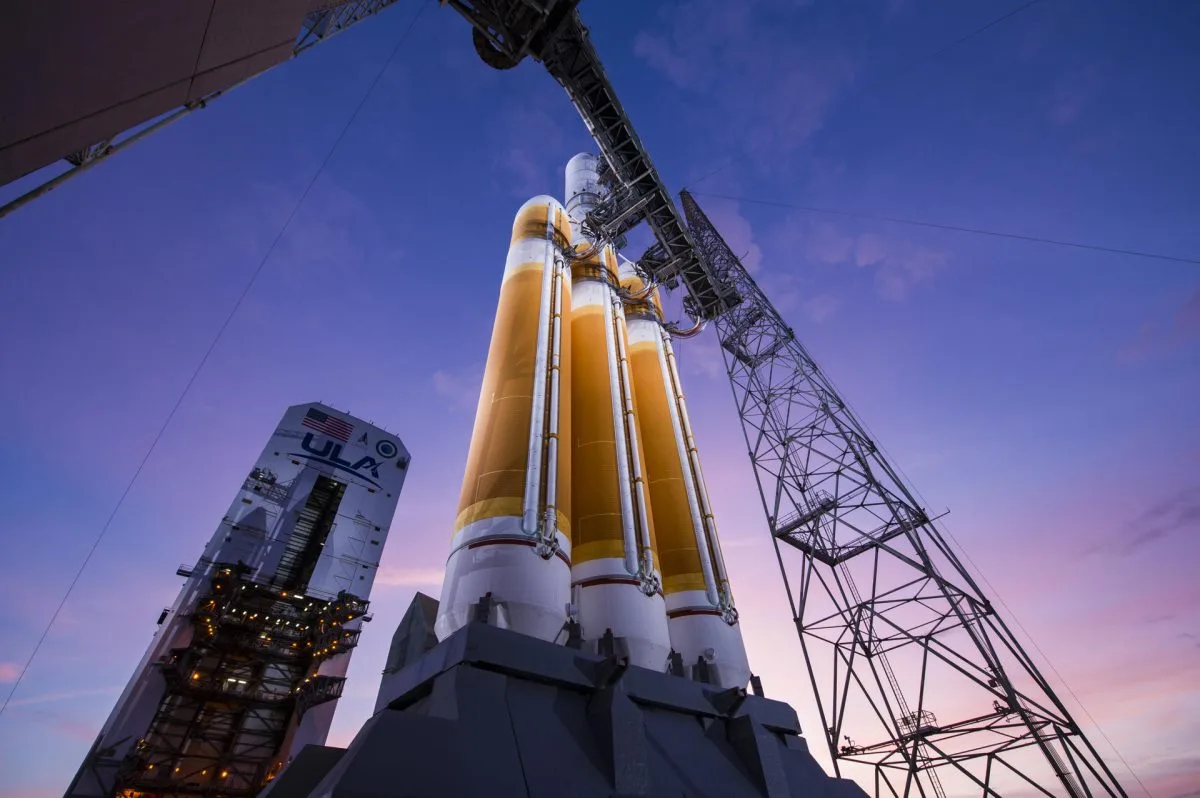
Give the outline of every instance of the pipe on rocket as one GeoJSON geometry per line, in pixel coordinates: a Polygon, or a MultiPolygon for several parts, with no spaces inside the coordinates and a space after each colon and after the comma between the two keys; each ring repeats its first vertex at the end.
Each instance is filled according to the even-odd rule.
{"type": "Polygon", "coordinates": [[[588,239],[582,222],[600,197],[594,156],[583,154],[573,157],[567,167],[567,209],[574,235],[572,327],[573,505],[573,542],[572,579],[582,637],[592,645],[610,631],[634,665],[664,671],[670,651],[665,605],[656,563],[654,529],[644,482],[644,455],[637,425],[637,400],[627,359],[628,337],[620,299],[616,296],[617,268],[613,247],[588,239]]]}
{"type": "MultiPolygon", "coordinates": [[[[671,644],[689,667],[704,659],[722,687],[744,687],[751,676],[709,500],[671,342],[657,291],[651,291],[644,301],[626,303],[634,386],[640,409],[639,419],[645,451],[645,467],[656,534],[671,644]]],[[[631,296],[646,288],[631,264],[625,264],[620,273],[621,284],[631,296]]]]}
{"type": "MultiPolygon", "coordinates": [[[[541,274],[541,288],[539,299],[533,380],[530,431],[528,445],[526,477],[522,511],[522,529],[527,535],[538,536],[539,503],[542,493],[542,469],[545,445],[546,408],[549,371],[549,339],[551,335],[551,310],[554,303],[553,291],[555,286],[555,257],[553,247],[545,246],[541,274]]],[[[552,214],[548,212],[545,224],[545,234],[548,241],[552,235],[552,214]]]]}
{"type": "Polygon", "coordinates": [[[557,546],[557,538],[551,533],[555,529],[557,516],[558,474],[560,463],[561,378],[563,369],[562,350],[564,300],[569,282],[566,260],[556,253],[554,257],[554,274],[551,347],[549,366],[550,402],[548,413],[548,431],[545,437],[546,459],[546,474],[544,500],[544,517],[540,533],[539,554],[544,557],[551,556],[557,546]]]}
{"type": "Polygon", "coordinates": [[[608,294],[601,288],[598,292],[610,318],[603,318],[604,341],[607,364],[607,379],[610,402],[610,410],[613,416],[613,438],[617,475],[617,480],[625,565],[625,569],[630,576],[639,576],[638,531],[634,513],[633,484],[631,472],[631,459],[626,434],[627,422],[616,342],[618,330],[615,308],[608,294]]]}
{"type": "Polygon", "coordinates": [[[570,328],[562,322],[571,310],[571,288],[564,261],[556,255],[570,243],[570,224],[562,205],[548,195],[527,200],[515,218],[471,441],[435,630],[441,640],[468,623],[479,600],[490,593],[497,625],[552,641],[562,630],[570,597],[571,531],[571,453],[558,445],[559,438],[570,439],[570,328]]]}
{"type": "Polygon", "coordinates": [[[650,518],[647,506],[647,498],[642,466],[644,454],[638,434],[637,414],[634,402],[633,384],[629,368],[626,322],[621,302],[615,295],[611,301],[614,337],[616,342],[617,367],[616,374],[620,389],[620,407],[626,442],[626,456],[629,462],[629,479],[632,497],[635,508],[638,531],[639,561],[638,574],[642,579],[642,590],[650,596],[662,589],[656,571],[650,518]]]}

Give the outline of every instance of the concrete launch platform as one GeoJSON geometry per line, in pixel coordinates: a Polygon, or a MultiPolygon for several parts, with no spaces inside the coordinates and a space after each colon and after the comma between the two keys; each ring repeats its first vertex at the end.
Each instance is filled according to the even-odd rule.
{"type": "Polygon", "coordinates": [[[743,796],[865,798],[865,793],[852,781],[829,778],[810,754],[791,706],[737,690],[726,691],[681,677],[624,665],[620,657],[603,658],[475,621],[394,673],[388,689],[392,699],[366,723],[346,750],[309,745],[262,794],[260,798],[430,798],[446,796],[504,798],[634,798],[739,798],[743,796]]]}

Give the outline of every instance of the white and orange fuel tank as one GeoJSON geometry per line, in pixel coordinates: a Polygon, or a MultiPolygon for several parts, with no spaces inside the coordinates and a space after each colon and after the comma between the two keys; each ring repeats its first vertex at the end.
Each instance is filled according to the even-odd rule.
{"type": "Polygon", "coordinates": [[[610,246],[598,246],[583,228],[583,219],[599,197],[595,156],[583,154],[573,157],[567,167],[567,210],[573,229],[572,383],[572,587],[583,639],[592,647],[610,632],[633,665],[665,671],[671,649],[643,464],[644,456],[637,423],[637,403],[628,356],[629,344],[622,304],[616,293],[617,277],[616,255],[610,246]]]}
{"type": "Polygon", "coordinates": [[[560,442],[570,441],[572,423],[571,328],[572,289],[569,263],[563,254],[572,234],[563,205],[547,195],[528,200],[517,213],[508,252],[435,628],[442,640],[472,619],[475,605],[490,593],[493,609],[492,623],[545,640],[555,640],[563,630],[571,600],[572,510],[571,447],[560,442]]]}
{"type": "Polygon", "coordinates": [[[634,387],[639,401],[639,420],[647,486],[655,531],[671,645],[690,670],[703,658],[722,687],[745,687],[751,675],[716,531],[716,527],[695,444],[669,332],[665,326],[659,293],[647,285],[627,261],[619,269],[620,282],[626,298],[626,313],[634,387]]]}

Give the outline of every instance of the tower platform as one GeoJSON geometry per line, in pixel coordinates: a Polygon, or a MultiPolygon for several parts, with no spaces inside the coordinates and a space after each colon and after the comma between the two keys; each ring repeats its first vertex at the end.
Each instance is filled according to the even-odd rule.
{"type": "Polygon", "coordinates": [[[505,798],[659,798],[738,798],[745,797],[866,798],[854,782],[828,777],[808,751],[794,710],[782,702],[628,665],[622,656],[601,657],[474,621],[404,666],[386,683],[390,701],[365,723],[347,750],[309,745],[261,794],[259,798],[439,798],[443,796],[505,798]]]}

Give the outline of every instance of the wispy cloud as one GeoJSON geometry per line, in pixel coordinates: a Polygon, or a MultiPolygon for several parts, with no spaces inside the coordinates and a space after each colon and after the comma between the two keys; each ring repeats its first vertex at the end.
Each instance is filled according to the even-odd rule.
{"type": "MultiPolygon", "coordinates": [[[[764,268],[764,251],[749,220],[743,215],[738,202],[715,198],[705,202],[704,210],[730,248],[767,294],[778,311],[784,314],[800,311],[810,322],[821,323],[831,318],[841,309],[842,301],[829,292],[815,292],[795,268],[798,264],[793,259],[773,264],[773,268],[764,268]]],[[[836,262],[847,259],[853,251],[854,239],[840,235],[831,229],[818,231],[829,234],[824,238],[805,242],[804,254],[824,262],[836,262]]],[[[701,359],[701,370],[708,376],[725,373],[719,352],[713,347],[710,356],[701,359]]],[[[776,254],[797,252],[795,246],[789,242],[773,248],[776,254]]]]}
{"type": "Polygon", "coordinates": [[[562,190],[562,175],[561,151],[565,145],[565,135],[561,125],[546,112],[531,105],[519,105],[504,112],[498,122],[496,169],[509,195],[521,199],[540,194],[560,195],[562,190]]]}
{"type": "MultiPolygon", "coordinates": [[[[950,264],[950,254],[904,238],[872,232],[857,232],[826,220],[814,220],[794,213],[786,218],[773,236],[770,251],[775,253],[794,252],[806,263],[833,266],[851,266],[870,272],[877,295],[886,300],[896,302],[906,300],[918,286],[929,282],[950,264]]],[[[835,310],[828,301],[821,305],[807,309],[813,321],[825,320],[835,310]]]]}
{"type": "MultiPolygon", "coordinates": [[[[761,166],[777,163],[764,157],[768,144],[774,160],[798,148],[823,126],[833,102],[854,77],[855,67],[848,53],[833,49],[814,32],[798,43],[797,32],[812,30],[806,23],[809,3],[771,1],[750,3],[731,3],[720,0],[689,0],[663,9],[653,29],[640,31],[634,38],[634,54],[685,94],[704,97],[706,116],[740,120],[736,132],[738,146],[758,151],[755,159],[761,166]]],[[[718,132],[733,136],[733,129],[718,132]]]]}
{"type": "Polygon", "coordinates": [[[106,687],[45,693],[23,698],[14,699],[8,703],[8,708],[13,708],[37,705],[53,702],[66,701],[89,697],[116,694],[123,688],[119,686],[106,687]]]}
{"type": "Polygon", "coordinates": [[[841,308],[842,304],[841,300],[830,294],[819,294],[803,302],[803,309],[807,317],[815,323],[821,323],[833,317],[841,308]]]}
{"type": "Polygon", "coordinates": [[[880,296],[891,301],[900,301],[906,298],[914,286],[928,281],[949,262],[947,253],[902,239],[886,238],[874,233],[867,233],[857,237],[854,242],[854,262],[857,267],[874,268],[876,288],[880,296]]]}
{"type": "Polygon", "coordinates": [[[483,369],[482,365],[477,364],[464,369],[455,371],[440,370],[435,371],[431,378],[434,390],[436,394],[449,400],[452,407],[459,409],[473,409],[479,397],[483,369]]]}
{"type": "Polygon", "coordinates": [[[1125,554],[1133,554],[1151,543],[1164,538],[1177,531],[1200,525],[1200,486],[1194,486],[1162,499],[1153,505],[1126,526],[1126,539],[1120,550],[1125,554]]]}
{"type": "Polygon", "coordinates": [[[1092,556],[1105,555],[1130,556],[1179,531],[1200,526],[1200,484],[1177,491],[1155,502],[1130,520],[1122,524],[1115,535],[1094,540],[1079,552],[1079,556],[1092,556]]]}
{"type": "Polygon", "coordinates": [[[703,210],[728,245],[730,249],[751,274],[757,274],[761,268],[763,257],[763,252],[757,241],[750,222],[742,213],[738,203],[722,199],[706,199],[703,210]]]}
{"type": "Polygon", "coordinates": [[[382,565],[375,579],[375,585],[386,587],[437,587],[441,585],[444,575],[444,569],[434,568],[404,568],[382,565]]]}
{"type": "Polygon", "coordinates": [[[20,667],[17,663],[5,661],[0,661],[0,683],[11,683],[16,681],[20,673],[20,667]]]}
{"type": "Polygon", "coordinates": [[[674,348],[682,372],[686,375],[690,374],[712,379],[723,377],[726,372],[723,357],[715,330],[710,328],[699,336],[678,343],[674,348]]]}
{"type": "Polygon", "coordinates": [[[1096,70],[1091,67],[1072,70],[1059,78],[1046,101],[1048,119],[1056,126],[1064,126],[1076,122],[1100,93],[1102,82],[1096,70]]]}
{"type": "Polygon", "coordinates": [[[62,735],[71,739],[87,743],[92,743],[96,738],[99,730],[89,724],[65,719],[58,719],[53,722],[53,728],[62,735]]]}
{"type": "Polygon", "coordinates": [[[1137,362],[1170,355],[1200,340],[1200,288],[1195,288],[1183,301],[1168,318],[1149,321],[1142,325],[1135,339],[1118,351],[1118,359],[1125,362],[1137,362]]]}

